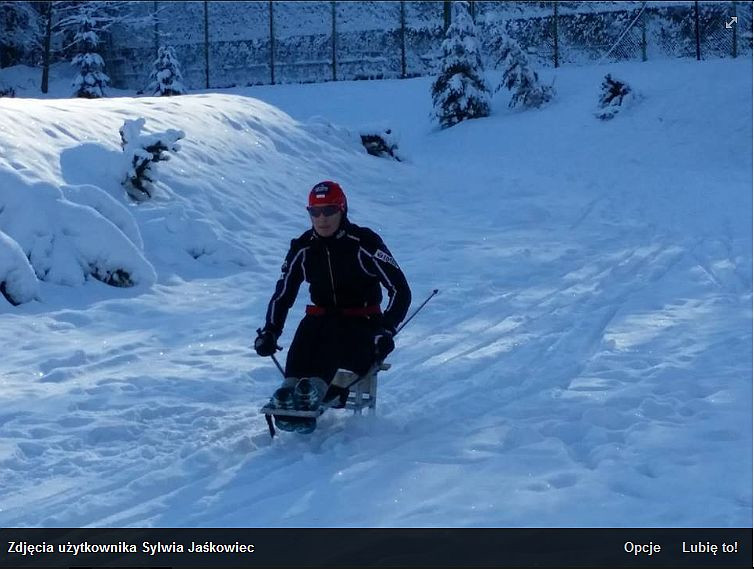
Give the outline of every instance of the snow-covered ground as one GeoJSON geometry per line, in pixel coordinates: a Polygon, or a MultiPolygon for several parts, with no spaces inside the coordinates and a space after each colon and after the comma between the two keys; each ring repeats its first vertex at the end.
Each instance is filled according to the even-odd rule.
{"type": "MultiPolygon", "coordinates": [[[[556,75],[556,101],[537,111],[510,111],[503,93],[495,95],[493,116],[440,131],[430,123],[430,79],[254,87],[168,98],[55,99],[69,89],[62,79],[47,99],[33,99],[33,88],[0,103],[0,267],[21,264],[20,251],[35,243],[36,275],[24,272],[25,291],[37,299],[13,307],[0,296],[0,332],[6,343],[0,366],[0,526],[461,526],[750,526],[752,519],[752,92],[751,59],[616,64],[544,71],[545,81],[556,75]],[[338,179],[348,194],[352,220],[379,231],[407,274],[417,304],[435,287],[442,291],[398,337],[390,371],[382,374],[377,416],[354,417],[339,411],[326,414],[312,436],[284,434],[270,443],[260,410],[281,378],[273,364],[250,349],[291,238],[308,228],[304,203],[309,188],[320,179],[338,179]],[[146,118],[146,131],[183,130],[181,149],[170,162],[158,164],[163,183],[152,201],[134,205],[119,184],[122,161],[118,131],[125,119],[146,118]],[[600,83],[607,71],[629,82],[643,97],[611,122],[598,121],[593,114],[600,83]],[[366,155],[357,132],[372,125],[392,127],[398,137],[403,163],[366,155]],[[129,264],[141,281],[133,288],[114,288],[86,276],[90,260],[129,264]]],[[[287,347],[307,299],[303,286],[280,343],[287,347]]]]}

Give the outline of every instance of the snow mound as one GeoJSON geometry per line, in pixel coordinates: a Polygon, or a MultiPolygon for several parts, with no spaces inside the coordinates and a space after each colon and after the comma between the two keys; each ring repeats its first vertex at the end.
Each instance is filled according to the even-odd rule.
{"type": "MultiPolygon", "coordinates": [[[[68,201],[60,189],[42,181],[29,187],[12,174],[0,172],[0,230],[17,243],[28,259],[38,279],[58,284],[73,286],[82,284],[91,277],[113,286],[128,287],[140,284],[151,285],[156,279],[155,271],[139,249],[116,225],[95,208],[68,201]]],[[[81,198],[82,193],[97,197],[82,199],[108,204],[100,192],[68,188],[68,194],[81,198]]],[[[102,211],[113,207],[109,204],[102,211]]]]}
{"type": "Polygon", "coordinates": [[[33,195],[34,206],[25,212],[17,204],[18,216],[7,211],[1,227],[29,256],[39,280],[75,286],[82,284],[91,276],[116,285],[148,284],[175,274],[187,278],[214,271],[234,272],[258,268],[260,256],[280,256],[284,252],[269,248],[268,240],[281,233],[298,234],[308,222],[304,207],[307,190],[321,179],[356,177],[358,172],[378,169],[366,153],[357,132],[320,120],[299,122],[277,108],[248,96],[210,93],[170,98],[158,97],[46,100],[3,100],[0,104],[0,175],[8,181],[1,195],[9,206],[33,195]],[[159,133],[181,132],[181,149],[160,170],[154,194],[148,202],[135,204],[121,185],[124,159],[120,128],[134,119],[146,127],[141,139],[148,140],[159,133]]]}
{"type": "Polygon", "coordinates": [[[34,271],[20,246],[4,232],[0,231],[0,293],[12,304],[16,305],[31,301],[38,296],[38,282],[34,271]]]}
{"type": "Polygon", "coordinates": [[[114,224],[140,251],[144,246],[140,231],[134,218],[125,206],[116,200],[99,187],[88,184],[83,185],[62,185],[61,190],[63,195],[68,201],[90,207],[114,224]]]}

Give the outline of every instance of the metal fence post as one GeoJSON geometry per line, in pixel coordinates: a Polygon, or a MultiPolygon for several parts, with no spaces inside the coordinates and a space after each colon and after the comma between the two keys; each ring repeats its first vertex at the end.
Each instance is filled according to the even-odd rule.
{"type": "Polygon", "coordinates": [[[695,22],[696,49],[696,58],[698,61],[701,60],[700,31],[699,24],[699,4],[698,0],[695,0],[694,4],[695,22]]]}
{"type": "Polygon", "coordinates": [[[646,3],[643,8],[644,12],[642,13],[641,30],[641,41],[642,61],[645,62],[647,61],[647,27],[646,22],[647,16],[646,3]]]}
{"type": "Polygon", "coordinates": [[[553,14],[553,27],[554,47],[554,51],[553,55],[554,59],[554,67],[557,68],[559,67],[559,57],[558,34],[558,4],[557,0],[553,2],[554,13],[553,14]]]}
{"type": "Polygon", "coordinates": [[[208,27],[209,23],[208,14],[208,0],[204,0],[204,28],[205,50],[205,85],[208,90],[210,86],[209,59],[209,38],[208,27]]]}
{"type": "Polygon", "coordinates": [[[732,4],[733,17],[736,18],[736,22],[732,26],[733,43],[732,50],[732,57],[735,58],[737,57],[737,2],[734,0],[732,4]]]}
{"type": "Polygon", "coordinates": [[[269,14],[270,56],[270,72],[271,84],[274,85],[275,83],[275,60],[274,56],[275,50],[274,19],[274,14],[273,1],[271,0],[269,2],[269,14]]]}
{"type": "Polygon", "coordinates": [[[400,31],[401,53],[401,77],[406,79],[406,57],[405,34],[405,1],[401,0],[400,5],[400,31]]]}
{"type": "Polygon", "coordinates": [[[332,14],[332,80],[337,82],[337,39],[336,32],[337,34],[336,25],[336,2],[332,0],[331,4],[332,14]]]}
{"type": "Polygon", "coordinates": [[[154,0],[153,5],[154,31],[154,42],[155,60],[159,54],[159,29],[158,6],[158,1],[154,0]]]}

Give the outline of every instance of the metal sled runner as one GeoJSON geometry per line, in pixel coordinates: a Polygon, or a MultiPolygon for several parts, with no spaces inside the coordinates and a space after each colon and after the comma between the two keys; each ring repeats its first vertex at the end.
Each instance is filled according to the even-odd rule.
{"type": "Polygon", "coordinates": [[[354,414],[361,414],[363,409],[367,408],[372,413],[376,412],[377,394],[377,378],[378,372],[390,369],[391,365],[387,363],[379,363],[372,367],[361,379],[356,373],[339,369],[330,385],[350,390],[345,405],[341,404],[340,398],[336,397],[331,400],[323,402],[316,410],[304,410],[282,409],[275,407],[269,402],[261,408],[260,412],[264,414],[272,437],[276,434],[273,424],[273,417],[299,417],[315,419],[319,417],[327,410],[333,408],[343,408],[353,410],[354,414]]]}

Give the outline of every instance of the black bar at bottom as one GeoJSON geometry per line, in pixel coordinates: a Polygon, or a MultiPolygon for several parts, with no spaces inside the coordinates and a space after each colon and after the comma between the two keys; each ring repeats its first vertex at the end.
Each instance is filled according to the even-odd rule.
{"type": "Polygon", "coordinates": [[[246,528],[242,529],[166,529],[19,529],[0,529],[0,567],[171,567],[176,569],[184,567],[318,568],[400,567],[405,568],[583,567],[752,567],[752,528],[505,529],[355,529],[351,528],[299,529],[246,528]]]}

